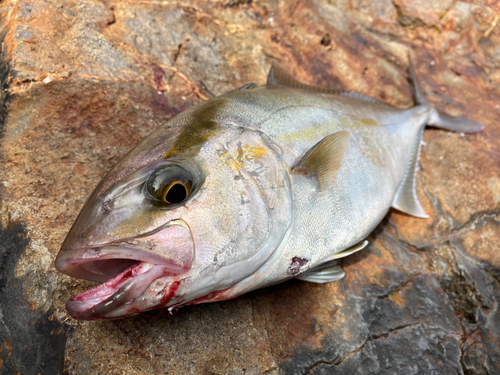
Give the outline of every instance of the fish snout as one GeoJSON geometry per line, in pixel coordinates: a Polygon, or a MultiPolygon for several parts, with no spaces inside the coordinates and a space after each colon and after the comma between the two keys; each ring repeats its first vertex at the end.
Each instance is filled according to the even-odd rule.
{"type": "MultiPolygon", "coordinates": [[[[71,242],[65,242],[55,262],[56,269],[69,276],[102,282],[103,284],[74,296],[67,304],[68,311],[72,317],[82,320],[91,320],[108,318],[120,313],[124,306],[130,307],[140,303],[135,300],[144,293],[147,293],[150,286],[160,279],[165,278],[170,279],[188,272],[191,268],[194,258],[195,245],[189,226],[182,220],[173,220],[158,229],[133,238],[129,238],[109,243],[99,247],[83,248],[74,248],[71,242]]],[[[127,315],[142,311],[141,307],[136,311],[123,313],[127,315]]],[[[149,298],[152,302],[155,298],[149,298]]]]}
{"type": "Polygon", "coordinates": [[[172,220],[156,230],[133,237],[111,242],[97,246],[79,247],[72,241],[65,240],[55,262],[55,267],[61,272],[73,277],[102,282],[106,282],[124,270],[138,263],[142,262],[165,266],[171,275],[177,275],[187,272],[191,267],[194,257],[194,242],[189,226],[182,220],[172,220]]]}

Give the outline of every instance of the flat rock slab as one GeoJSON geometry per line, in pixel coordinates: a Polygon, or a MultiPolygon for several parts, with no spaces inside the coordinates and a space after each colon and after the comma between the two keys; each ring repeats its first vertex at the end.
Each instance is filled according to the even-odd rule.
{"type": "Polygon", "coordinates": [[[0,138],[0,368],[2,374],[242,374],[499,374],[500,370],[500,69],[500,7],[495,1],[452,1],[390,0],[202,1],[6,0],[0,3],[0,138]],[[426,130],[418,180],[418,195],[430,218],[423,221],[392,210],[369,238],[370,246],[340,262],[347,276],[339,282],[322,285],[293,281],[251,293],[230,301],[184,308],[174,317],[164,313],[115,321],[77,322],[68,317],[63,304],[73,295],[94,285],[59,274],[54,267],[55,256],[78,212],[97,183],[126,152],[163,123],[186,108],[250,82],[263,83],[273,58],[300,81],[325,87],[358,91],[401,108],[413,105],[407,70],[410,50],[426,98],[439,109],[483,123],[487,130],[470,136],[433,129],[426,130]]]}

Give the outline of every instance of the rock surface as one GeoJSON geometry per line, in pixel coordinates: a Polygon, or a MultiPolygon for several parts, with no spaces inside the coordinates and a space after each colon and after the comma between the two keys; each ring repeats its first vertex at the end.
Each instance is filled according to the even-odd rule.
{"type": "Polygon", "coordinates": [[[2,374],[159,374],[425,374],[500,374],[500,115],[500,4],[487,0],[455,1],[389,0],[323,0],[123,1],[5,0],[0,3],[0,138],[0,369],[2,374]],[[468,136],[430,129],[425,131],[418,194],[430,218],[424,221],[391,211],[371,236],[369,248],[341,261],[347,277],[337,283],[318,285],[294,281],[253,292],[231,301],[181,309],[177,316],[161,315],[106,322],[77,322],[68,317],[64,305],[68,298],[91,284],[61,275],[52,266],[58,249],[82,205],[99,180],[131,148],[161,124],[184,109],[249,82],[263,83],[273,58],[301,81],[326,87],[356,90],[401,108],[413,105],[407,73],[409,51],[413,51],[417,73],[429,102],[453,115],[464,116],[487,125],[483,133],[468,136]]]}

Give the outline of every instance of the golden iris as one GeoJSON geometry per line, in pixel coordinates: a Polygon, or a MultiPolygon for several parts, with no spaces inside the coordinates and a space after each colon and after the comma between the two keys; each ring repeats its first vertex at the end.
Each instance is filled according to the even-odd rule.
{"type": "Polygon", "coordinates": [[[161,195],[161,199],[164,203],[171,204],[177,204],[183,202],[189,195],[191,188],[191,182],[189,181],[184,182],[180,181],[175,181],[167,185],[163,190],[161,195]]]}
{"type": "Polygon", "coordinates": [[[192,175],[185,169],[175,164],[168,164],[168,165],[157,168],[149,177],[145,184],[146,196],[154,201],[160,202],[167,205],[175,205],[181,203],[187,199],[192,192],[194,184],[192,175]]]}

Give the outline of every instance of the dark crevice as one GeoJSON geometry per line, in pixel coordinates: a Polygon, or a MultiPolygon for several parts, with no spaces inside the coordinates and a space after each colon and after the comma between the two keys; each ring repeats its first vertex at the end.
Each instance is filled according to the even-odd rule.
{"type": "Polygon", "coordinates": [[[472,225],[478,221],[488,217],[492,218],[496,216],[500,215],[500,209],[495,209],[497,210],[487,211],[479,211],[471,215],[469,219],[466,222],[455,227],[450,230],[450,234],[454,234],[458,232],[467,227],[472,225]]]}
{"type": "Polygon", "coordinates": [[[323,364],[330,365],[335,365],[335,363],[333,362],[323,360],[319,360],[321,361],[318,361],[313,364],[308,368],[306,370],[304,373],[304,375],[306,375],[310,374],[311,371],[316,367],[323,364]]]}
{"type": "Polygon", "coordinates": [[[27,235],[25,225],[19,222],[11,222],[5,227],[0,222],[0,374],[31,374],[52,375],[64,373],[64,350],[66,341],[67,327],[52,317],[55,309],[51,308],[46,313],[40,309],[29,310],[30,301],[25,298],[23,284],[29,279],[30,275],[23,278],[16,277],[15,272],[16,267],[30,240],[27,235]]]}
{"type": "Polygon", "coordinates": [[[469,336],[473,334],[473,333],[477,331],[477,328],[469,334],[467,334],[467,332],[466,328],[463,323],[462,321],[461,323],[463,334],[462,341],[460,347],[460,365],[464,374],[468,374],[468,370],[466,364],[464,363],[465,347],[466,342],[469,336]]]}
{"type": "Polygon", "coordinates": [[[492,266],[488,264],[483,264],[483,262],[480,262],[478,266],[482,270],[490,276],[498,283],[499,288],[500,290],[500,276],[498,276],[492,266]]]}
{"type": "Polygon", "coordinates": [[[183,42],[178,45],[178,48],[176,52],[174,53],[173,57],[173,61],[174,65],[176,63],[178,58],[182,52],[182,50],[186,47],[184,46],[190,42],[190,39],[188,38],[183,42]]]}
{"type": "Polygon", "coordinates": [[[408,284],[414,281],[414,279],[420,276],[424,275],[420,273],[415,273],[417,274],[412,274],[410,278],[404,281],[389,288],[387,292],[376,297],[378,299],[384,299],[388,298],[396,292],[398,292],[402,289],[408,284]]]}
{"type": "Polygon", "coordinates": [[[7,117],[8,107],[11,98],[9,90],[10,76],[10,62],[7,56],[4,43],[3,43],[5,35],[0,35],[0,140],[3,136],[5,131],[5,122],[7,117]]]}
{"type": "MultiPolygon", "coordinates": [[[[447,232],[449,235],[454,234],[482,219],[486,217],[492,216],[491,217],[500,215],[500,209],[479,211],[471,215],[469,219],[465,222],[454,225],[452,223],[457,221],[447,212],[443,210],[441,203],[438,198],[434,196],[426,186],[424,181],[422,177],[420,177],[420,180],[426,195],[431,202],[432,206],[438,217],[444,217],[452,221],[450,228],[447,232]]],[[[422,172],[425,170],[420,166],[420,171],[422,172]]],[[[436,234],[439,236],[438,230],[436,230],[436,234]]],[[[438,241],[437,245],[443,241],[438,241]]],[[[422,176],[422,173],[419,175],[422,176]]]]}
{"type": "MultiPolygon", "coordinates": [[[[476,313],[492,308],[484,303],[482,295],[474,283],[469,281],[471,277],[466,269],[462,266],[458,256],[465,257],[463,261],[468,262],[484,272],[500,285],[500,276],[496,275],[497,270],[493,267],[484,262],[471,259],[460,251],[460,245],[452,240],[467,231],[476,224],[481,225],[481,221],[489,219],[494,220],[496,216],[500,214],[500,210],[487,210],[474,213],[466,222],[455,225],[451,224],[451,229],[440,231],[435,227],[435,242],[426,249],[431,252],[430,257],[436,257],[446,263],[451,273],[437,277],[443,291],[447,296],[459,321],[462,333],[460,343],[460,356],[458,365],[462,368],[464,374],[471,374],[471,369],[463,362],[467,350],[466,343],[469,337],[475,332],[481,324],[476,313]],[[450,257],[438,255],[436,250],[443,246],[449,249],[450,257]]],[[[442,208],[441,203],[427,188],[422,180],[422,185],[427,196],[430,200],[437,215],[451,219],[451,223],[455,222],[442,208]]],[[[488,373],[487,369],[483,369],[484,373],[488,373]]],[[[402,242],[407,243],[402,239],[398,239],[402,242]]],[[[491,310],[488,314],[494,314],[491,310]]],[[[397,227],[395,231],[397,236],[397,227]]]]}
{"type": "MultiPolygon", "coordinates": [[[[361,349],[365,347],[368,342],[379,339],[380,338],[387,338],[390,334],[409,327],[418,326],[422,326],[422,324],[420,323],[408,323],[410,324],[406,324],[398,326],[388,330],[387,332],[382,334],[376,335],[372,335],[363,345],[361,349]]],[[[356,352],[360,351],[361,350],[356,350],[356,352]]],[[[343,360],[339,362],[340,364],[343,360]]]]}
{"type": "Polygon", "coordinates": [[[110,21],[107,22],[107,26],[110,26],[116,23],[116,16],[115,18],[114,8],[112,7],[111,9],[112,13],[112,17],[110,21]]]}
{"type": "MultiPolygon", "coordinates": [[[[441,278],[439,281],[443,290],[448,296],[458,316],[462,316],[469,324],[478,324],[475,313],[479,308],[483,307],[482,298],[480,294],[476,289],[474,285],[468,282],[464,274],[466,270],[459,270],[457,271],[452,268],[453,272],[451,278],[441,278]]],[[[451,251],[453,255],[453,249],[451,251]]]]}
{"type": "Polygon", "coordinates": [[[403,12],[400,6],[393,1],[392,2],[392,3],[395,8],[397,12],[397,16],[398,24],[403,27],[425,27],[426,25],[423,21],[417,18],[418,19],[412,19],[403,13],[403,12]]]}

